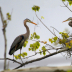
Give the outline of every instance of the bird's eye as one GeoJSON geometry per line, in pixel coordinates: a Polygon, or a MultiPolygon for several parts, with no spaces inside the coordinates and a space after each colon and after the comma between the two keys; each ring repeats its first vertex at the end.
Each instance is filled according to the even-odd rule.
{"type": "Polygon", "coordinates": [[[71,18],[66,19],[69,21],[70,19],[71,18]]]}
{"type": "Polygon", "coordinates": [[[29,19],[28,22],[31,22],[29,19]]]}

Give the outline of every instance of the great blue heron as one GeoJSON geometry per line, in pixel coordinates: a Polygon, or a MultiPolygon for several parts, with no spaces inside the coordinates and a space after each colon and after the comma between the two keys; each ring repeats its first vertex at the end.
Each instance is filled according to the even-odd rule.
{"type": "Polygon", "coordinates": [[[72,17],[70,17],[66,20],[62,22],[71,21],[68,23],[71,28],[72,26],[72,17]]]}
{"type": "Polygon", "coordinates": [[[29,27],[26,25],[26,21],[27,22],[37,25],[37,24],[28,19],[25,19],[24,21],[24,25],[26,28],[27,32],[24,34],[20,34],[22,35],[17,36],[13,42],[9,51],[9,55],[12,55],[13,53],[13,60],[14,58],[14,52],[18,50],[19,49],[20,49],[20,53],[21,55],[21,50],[24,43],[28,38],[30,33],[29,27]]]}

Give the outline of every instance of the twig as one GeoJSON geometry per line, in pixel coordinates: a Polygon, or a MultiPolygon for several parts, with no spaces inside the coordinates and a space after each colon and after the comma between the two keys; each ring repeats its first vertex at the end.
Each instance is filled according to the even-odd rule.
{"type": "Polygon", "coordinates": [[[60,33],[57,29],[51,26],[51,27],[57,31],[59,33],[60,33]]]}
{"type": "Polygon", "coordinates": [[[41,20],[41,18],[40,20],[36,13],[35,11],[36,18],[37,17],[44,26],[55,36],[57,36],[44,24],[41,20]]]}
{"type": "Polygon", "coordinates": [[[57,52],[52,53],[43,57],[39,58],[26,62],[15,68],[13,69],[17,69],[23,66],[36,61],[39,61],[46,58],[59,53],[62,52],[69,50],[67,49],[69,48],[65,48],[61,50],[60,50],[57,52]]]}
{"type": "Polygon", "coordinates": [[[47,49],[46,51],[50,54],[51,54],[47,49]]]}
{"type": "MultiPolygon", "coordinates": [[[[3,33],[5,42],[5,46],[4,55],[4,60],[5,58],[4,63],[4,71],[6,68],[6,55],[7,49],[7,45],[6,32],[6,27],[4,28],[3,29],[3,33]]],[[[0,13],[3,26],[4,27],[4,18],[1,10],[1,6],[0,9],[0,13]]]]}
{"type": "MultiPolygon", "coordinates": [[[[72,11],[68,6],[68,2],[67,5],[62,1],[66,8],[67,7],[72,13],[72,11]]],[[[63,7],[62,5],[61,7],[63,7]]]]}
{"type": "Polygon", "coordinates": [[[36,55],[37,53],[35,54],[24,58],[22,59],[27,59],[36,55]]]}
{"type": "MultiPolygon", "coordinates": [[[[50,50],[54,50],[63,49],[62,46],[61,48],[51,49],[47,49],[43,51],[41,51],[42,54],[42,52],[50,50]]],[[[27,59],[34,56],[39,53],[40,53],[40,52],[36,52],[36,54],[23,58],[23,59],[27,59]]],[[[50,53],[50,52],[49,51],[49,53],[50,53]]]]}
{"type": "MultiPolygon", "coordinates": [[[[21,63],[13,59],[7,58],[5,59],[12,61],[13,61],[19,64],[21,64],[21,63]]],[[[0,58],[0,60],[4,60],[4,58],[0,58]]]]}
{"type": "MultiPolygon", "coordinates": [[[[32,40],[33,41],[37,41],[41,43],[44,43],[42,41],[38,40],[32,40]]],[[[46,45],[47,45],[53,48],[54,50],[55,48],[49,44],[46,43],[46,45]]],[[[28,39],[30,40],[32,39],[28,39]]]]}
{"type": "MultiPolygon", "coordinates": [[[[12,18],[12,14],[13,10],[12,8],[11,15],[11,20],[12,18]]],[[[9,19],[7,23],[8,25],[9,21],[9,19]]]]}

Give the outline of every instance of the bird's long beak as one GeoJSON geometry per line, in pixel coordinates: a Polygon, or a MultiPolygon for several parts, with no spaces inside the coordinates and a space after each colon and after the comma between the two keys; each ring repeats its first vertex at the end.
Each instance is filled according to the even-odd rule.
{"type": "Polygon", "coordinates": [[[30,23],[37,25],[36,23],[32,22],[30,23]]]}
{"type": "Polygon", "coordinates": [[[69,20],[66,20],[61,23],[68,21],[69,20]]]}

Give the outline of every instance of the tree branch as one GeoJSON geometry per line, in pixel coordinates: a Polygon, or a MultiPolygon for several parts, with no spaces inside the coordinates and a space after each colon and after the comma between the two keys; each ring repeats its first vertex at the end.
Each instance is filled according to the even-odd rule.
{"type": "MultiPolygon", "coordinates": [[[[57,51],[59,49],[64,49],[62,47],[60,48],[58,48],[54,49],[56,48],[51,49],[47,49],[43,51],[42,50],[41,53],[45,51],[52,50],[56,50],[57,51]]],[[[24,58],[22,59],[27,59],[36,55],[39,53],[41,52],[35,52],[37,53],[35,54],[24,58]]]]}
{"type": "Polygon", "coordinates": [[[6,68],[6,55],[7,49],[7,45],[6,32],[6,27],[4,27],[5,23],[4,25],[4,18],[1,10],[1,6],[0,8],[0,12],[2,23],[4,28],[3,29],[3,33],[5,42],[5,46],[4,55],[4,60],[5,58],[4,63],[4,71],[6,68]]]}
{"type": "MultiPolygon", "coordinates": [[[[33,41],[37,41],[41,43],[43,43],[43,41],[37,40],[32,40],[33,41]]],[[[53,48],[54,50],[55,48],[49,44],[46,43],[46,45],[47,45],[53,48]]],[[[32,39],[28,39],[30,40],[32,39]]]]}
{"type": "Polygon", "coordinates": [[[68,7],[68,3],[67,5],[62,1],[65,6],[60,6],[63,7],[67,7],[72,13],[72,10],[68,7]]]}
{"type": "MultiPolygon", "coordinates": [[[[13,59],[7,58],[5,59],[8,60],[15,62],[19,64],[21,64],[21,63],[13,59]]],[[[0,58],[0,60],[4,60],[4,58],[0,58]]]]}
{"type": "Polygon", "coordinates": [[[37,17],[44,26],[55,36],[57,36],[44,24],[41,20],[41,18],[40,20],[36,13],[35,11],[36,18],[37,17]]]}
{"type": "Polygon", "coordinates": [[[57,29],[51,26],[51,28],[55,29],[58,33],[60,33],[57,29]]]}
{"type": "Polygon", "coordinates": [[[66,48],[62,49],[57,52],[52,53],[43,57],[36,59],[26,62],[15,68],[13,69],[17,69],[23,66],[36,61],[39,61],[46,58],[59,53],[62,52],[66,51],[70,48],[66,48]]]}

